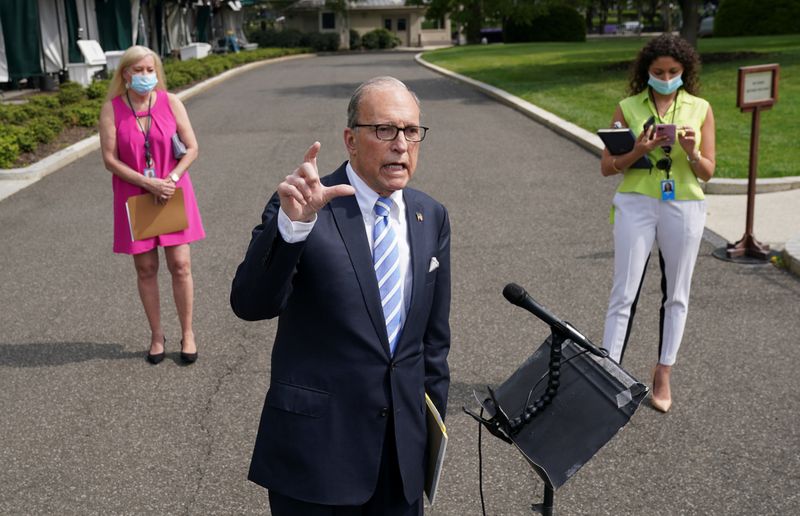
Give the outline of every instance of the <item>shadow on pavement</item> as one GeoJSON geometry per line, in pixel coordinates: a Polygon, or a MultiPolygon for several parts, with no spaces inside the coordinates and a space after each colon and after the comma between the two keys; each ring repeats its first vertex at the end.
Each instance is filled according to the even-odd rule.
{"type": "Polygon", "coordinates": [[[51,342],[47,343],[0,344],[0,366],[13,367],[36,367],[57,366],[81,362],[95,359],[118,360],[134,359],[143,360],[144,351],[125,351],[124,345],[112,343],[69,342],[51,342]]]}

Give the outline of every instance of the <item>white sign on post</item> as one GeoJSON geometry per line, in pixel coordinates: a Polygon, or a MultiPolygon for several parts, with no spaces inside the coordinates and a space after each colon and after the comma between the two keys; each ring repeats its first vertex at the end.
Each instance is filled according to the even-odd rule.
{"type": "Polygon", "coordinates": [[[766,101],[772,98],[772,78],[773,74],[770,70],[765,72],[751,73],[744,76],[744,102],[747,104],[766,101]]]}
{"type": "Polygon", "coordinates": [[[743,67],[739,67],[737,102],[737,106],[743,111],[751,111],[756,108],[763,109],[768,109],[777,101],[778,93],[779,64],[769,64],[767,65],[762,65],[743,67]]]}

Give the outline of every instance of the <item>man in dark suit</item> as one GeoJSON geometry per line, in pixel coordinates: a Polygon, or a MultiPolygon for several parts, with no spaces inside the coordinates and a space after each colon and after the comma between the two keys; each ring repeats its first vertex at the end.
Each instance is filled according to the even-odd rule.
{"type": "Polygon", "coordinates": [[[419,149],[427,129],[420,126],[419,100],[403,83],[391,77],[379,77],[360,85],[351,98],[344,140],[350,159],[331,174],[320,179],[315,161],[321,145],[316,141],[306,153],[303,163],[281,183],[262,214],[262,223],[254,229],[248,251],[233,280],[231,304],[236,315],[248,321],[280,317],[272,352],[271,375],[248,477],[268,489],[273,515],[421,515],[426,453],[426,392],[444,416],[449,384],[450,227],[446,208],[424,193],[405,187],[415,172],[419,149]]]}

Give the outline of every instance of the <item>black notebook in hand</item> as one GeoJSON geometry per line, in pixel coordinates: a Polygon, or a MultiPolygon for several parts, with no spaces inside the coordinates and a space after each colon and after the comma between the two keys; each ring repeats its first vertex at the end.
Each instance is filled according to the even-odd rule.
{"type": "MultiPolygon", "coordinates": [[[[614,128],[612,129],[601,129],[596,132],[605,145],[611,155],[616,156],[628,153],[634,148],[636,137],[630,128],[614,128]]],[[[629,168],[635,168],[648,169],[652,168],[652,164],[650,160],[647,156],[643,156],[629,168]]]]}

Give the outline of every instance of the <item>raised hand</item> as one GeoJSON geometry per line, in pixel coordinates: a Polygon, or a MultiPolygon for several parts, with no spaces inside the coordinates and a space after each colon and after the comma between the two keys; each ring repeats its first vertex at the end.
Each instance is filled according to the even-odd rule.
{"type": "Polygon", "coordinates": [[[349,185],[336,185],[329,187],[322,185],[320,181],[316,159],[321,147],[320,142],[314,142],[305,154],[303,163],[289,175],[278,186],[277,191],[280,199],[281,207],[290,220],[308,222],[312,220],[317,212],[325,206],[331,199],[341,196],[355,194],[355,189],[349,185]]]}
{"type": "Polygon", "coordinates": [[[656,148],[665,145],[665,142],[669,140],[668,136],[664,135],[656,137],[654,127],[652,125],[640,133],[635,144],[635,150],[637,151],[637,155],[642,156],[652,151],[656,148]]]}
{"type": "Polygon", "coordinates": [[[693,156],[696,145],[696,132],[694,128],[690,126],[683,126],[678,128],[678,139],[679,143],[688,156],[693,156]]]}

